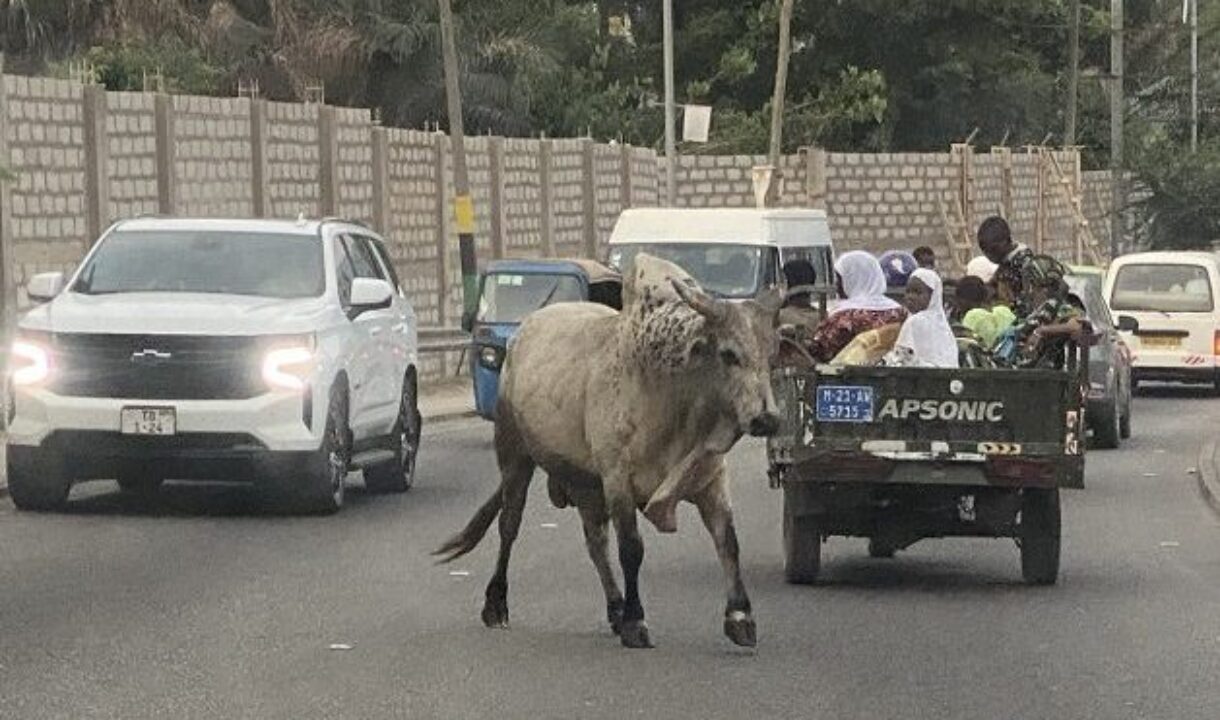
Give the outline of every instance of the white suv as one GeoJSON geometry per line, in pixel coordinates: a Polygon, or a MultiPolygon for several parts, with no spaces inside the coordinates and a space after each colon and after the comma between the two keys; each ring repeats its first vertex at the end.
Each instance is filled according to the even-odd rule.
{"type": "Polygon", "coordinates": [[[47,510],[62,506],[74,481],[117,478],[124,491],[151,492],[167,479],[252,481],[295,510],[332,513],[343,505],[345,479],[350,469],[362,469],[370,491],[403,492],[413,483],[421,422],[417,407],[417,329],[414,312],[401,290],[382,239],[361,225],[338,221],[193,220],[144,218],[117,223],[102,235],[70,280],[57,273],[35,276],[28,286],[29,297],[40,304],[21,319],[8,364],[7,467],[10,496],[20,509],[47,510]]]}

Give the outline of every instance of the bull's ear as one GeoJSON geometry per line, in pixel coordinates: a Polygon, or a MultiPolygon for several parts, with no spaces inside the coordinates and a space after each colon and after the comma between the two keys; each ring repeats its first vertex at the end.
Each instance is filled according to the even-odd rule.
{"type": "Polygon", "coordinates": [[[681,299],[692,308],[709,320],[715,322],[723,320],[725,313],[725,309],[718,300],[676,278],[670,278],[670,282],[681,299]]]}

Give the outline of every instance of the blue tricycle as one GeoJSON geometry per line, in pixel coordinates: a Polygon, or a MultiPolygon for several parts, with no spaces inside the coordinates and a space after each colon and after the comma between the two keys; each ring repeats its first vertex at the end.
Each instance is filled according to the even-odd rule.
{"type": "Polygon", "coordinates": [[[481,273],[479,285],[479,303],[477,314],[463,316],[462,328],[472,336],[471,372],[477,415],[489,420],[494,420],[500,373],[508,343],[525,317],[536,309],[556,303],[589,301],[621,310],[621,275],[603,264],[587,259],[520,259],[494,261],[481,273]]]}

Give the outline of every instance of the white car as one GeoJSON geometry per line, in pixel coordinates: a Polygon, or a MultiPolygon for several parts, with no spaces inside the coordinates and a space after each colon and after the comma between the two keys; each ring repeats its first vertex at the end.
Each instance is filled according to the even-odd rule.
{"type": "Polygon", "coordinates": [[[417,329],[414,311],[402,292],[382,240],[365,226],[339,221],[200,220],[143,218],[120,222],[108,229],[69,280],[58,273],[35,276],[27,286],[31,299],[41,304],[22,317],[11,351],[7,376],[7,465],[9,493],[19,509],[48,511],[64,504],[74,481],[116,478],[124,490],[150,493],[166,480],[251,480],[294,510],[331,513],[342,507],[348,470],[362,469],[370,491],[403,492],[413,483],[421,424],[417,404],[417,329]]]}
{"type": "Polygon", "coordinates": [[[1112,262],[1105,281],[1105,294],[1112,311],[1121,320],[1126,317],[1124,339],[1132,350],[1134,381],[1174,381],[1207,384],[1220,391],[1220,289],[1220,261],[1215,254],[1203,252],[1149,252],[1121,256],[1112,262]]]}

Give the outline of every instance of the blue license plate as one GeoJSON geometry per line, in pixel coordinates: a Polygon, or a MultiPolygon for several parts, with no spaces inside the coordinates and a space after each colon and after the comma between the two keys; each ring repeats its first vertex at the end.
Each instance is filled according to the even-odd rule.
{"type": "Polygon", "coordinates": [[[874,388],[866,386],[823,386],[816,387],[816,419],[820,422],[841,422],[864,423],[873,421],[874,405],[874,388]]]}

